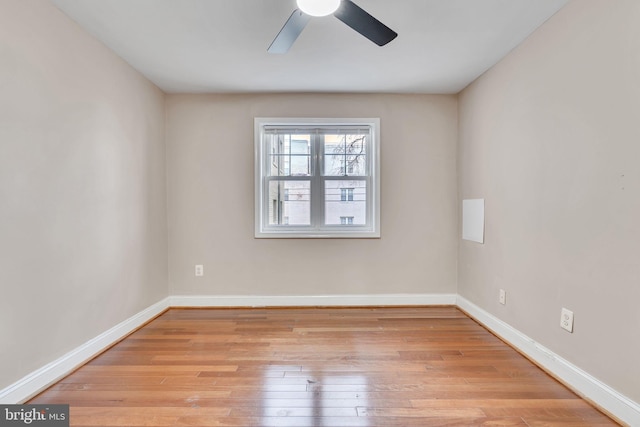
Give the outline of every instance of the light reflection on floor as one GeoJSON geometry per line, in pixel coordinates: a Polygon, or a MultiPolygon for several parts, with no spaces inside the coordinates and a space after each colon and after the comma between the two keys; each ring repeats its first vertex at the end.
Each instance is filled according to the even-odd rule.
{"type": "MultiPolygon", "coordinates": [[[[262,418],[270,418],[275,425],[294,425],[298,427],[336,425],[337,418],[344,417],[358,417],[358,408],[368,408],[368,378],[364,375],[354,375],[350,373],[343,375],[335,372],[327,373],[318,372],[299,365],[270,365],[265,367],[262,393],[262,418]],[[277,422],[272,417],[289,419],[293,424],[277,422]],[[351,395],[347,398],[341,399],[335,397],[336,393],[351,395]],[[354,391],[354,386],[358,386],[358,391],[354,391]]],[[[364,427],[368,425],[364,418],[358,418],[363,422],[357,424],[364,427]]]]}

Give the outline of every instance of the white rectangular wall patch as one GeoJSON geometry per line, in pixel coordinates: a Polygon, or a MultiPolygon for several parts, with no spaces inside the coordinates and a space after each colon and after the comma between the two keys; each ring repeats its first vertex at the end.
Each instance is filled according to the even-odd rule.
{"type": "Polygon", "coordinates": [[[463,200],[462,213],[463,220],[462,229],[462,239],[480,243],[484,243],[484,199],[468,199],[463,200]]]}

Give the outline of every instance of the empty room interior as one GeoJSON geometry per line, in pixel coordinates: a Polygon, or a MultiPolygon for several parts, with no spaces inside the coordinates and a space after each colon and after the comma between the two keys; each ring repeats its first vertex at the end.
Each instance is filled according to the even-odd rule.
{"type": "Polygon", "coordinates": [[[296,0],[0,0],[0,404],[71,404],[71,425],[526,425],[640,425],[640,3],[636,0],[343,0],[332,16],[313,17],[297,10],[296,0]],[[129,374],[153,387],[134,412],[109,412],[117,403],[87,403],[92,389],[121,395],[124,403],[137,389],[123,378],[109,389],[88,374],[110,363],[127,373],[150,368],[194,374],[191,380],[151,374],[129,374]],[[251,387],[231,389],[233,377],[260,371],[264,412],[252,408],[251,387]],[[366,33],[372,25],[389,26],[382,44],[366,33]],[[295,409],[276,411],[275,404],[288,399],[295,409]],[[580,401],[567,409],[552,399],[580,401]],[[309,347],[314,340],[338,347],[309,347]],[[347,365],[358,372],[340,377],[347,365]],[[171,409],[177,398],[187,409],[171,409]]]}

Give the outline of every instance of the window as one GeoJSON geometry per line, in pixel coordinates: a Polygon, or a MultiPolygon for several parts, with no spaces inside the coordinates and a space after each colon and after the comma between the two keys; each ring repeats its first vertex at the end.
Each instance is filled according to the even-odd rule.
{"type": "Polygon", "coordinates": [[[341,216],[340,219],[340,223],[343,225],[349,225],[353,224],[353,221],[354,217],[352,216],[341,216]]]}
{"type": "Polygon", "coordinates": [[[379,237],[379,119],[283,119],[255,118],[255,237],[379,237]]]}
{"type": "Polygon", "coordinates": [[[341,191],[341,201],[353,201],[354,188],[342,188],[341,191]]]}

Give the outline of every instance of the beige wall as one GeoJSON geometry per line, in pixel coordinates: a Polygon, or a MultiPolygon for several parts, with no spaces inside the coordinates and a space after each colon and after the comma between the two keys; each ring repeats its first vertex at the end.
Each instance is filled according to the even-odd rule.
{"type": "Polygon", "coordinates": [[[636,0],[574,0],[511,54],[463,92],[460,97],[459,188],[461,198],[486,198],[486,245],[461,242],[459,248],[459,293],[632,399],[640,402],[640,338],[640,166],[640,3],[636,0]],[[561,307],[566,307],[575,312],[575,331],[571,335],[558,327],[561,307]],[[507,306],[498,305],[498,288],[507,289],[507,306]]]}
{"type": "Polygon", "coordinates": [[[167,142],[169,207],[170,277],[171,294],[241,295],[308,295],[406,293],[455,293],[457,244],[456,177],[457,104],[455,96],[348,95],[293,94],[289,95],[179,95],[167,97],[167,142]],[[306,239],[254,239],[254,117],[381,117],[381,239],[306,239]],[[194,278],[194,264],[205,264],[205,277],[194,278]]]}
{"type": "Polygon", "coordinates": [[[167,290],[166,208],[163,93],[64,16],[46,0],[0,0],[0,384],[0,389],[71,350],[166,296],[167,290]]]}

